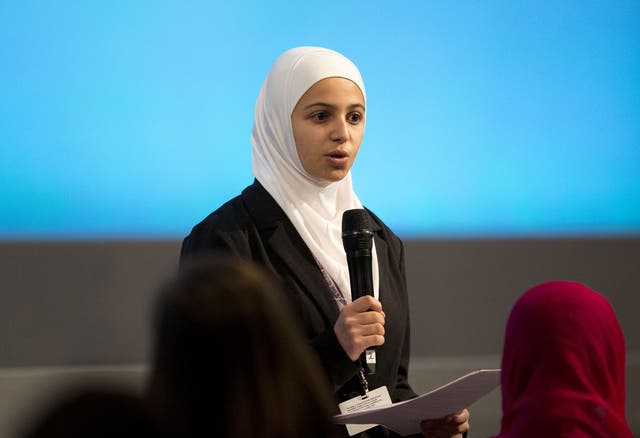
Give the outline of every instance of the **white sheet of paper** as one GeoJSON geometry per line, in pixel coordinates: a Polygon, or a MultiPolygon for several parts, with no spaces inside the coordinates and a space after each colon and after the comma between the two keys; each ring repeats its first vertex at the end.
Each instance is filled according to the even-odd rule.
{"type": "Polygon", "coordinates": [[[354,413],[337,415],[332,418],[336,424],[381,424],[402,435],[420,433],[420,424],[422,420],[442,418],[450,414],[458,413],[500,385],[500,369],[494,369],[490,370],[478,370],[464,375],[440,387],[418,397],[384,407],[374,408],[364,411],[354,413]]]}

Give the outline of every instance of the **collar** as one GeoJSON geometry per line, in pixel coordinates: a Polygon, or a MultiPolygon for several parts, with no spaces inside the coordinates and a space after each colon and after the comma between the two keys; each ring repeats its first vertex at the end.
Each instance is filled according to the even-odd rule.
{"type": "MultiPolygon", "coordinates": [[[[288,217],[275,200],[258,180],[254,178],[254,182],[243,190],[241,195],[246,208],[252,217],[254,222],[259,229],[267,229],[276,227],[284,220],[288,220],[288,217]]],[[[379,233],[382,229],[379,219],[374,215],[364,206],[370,218],[371,232],[379,233]]]]}

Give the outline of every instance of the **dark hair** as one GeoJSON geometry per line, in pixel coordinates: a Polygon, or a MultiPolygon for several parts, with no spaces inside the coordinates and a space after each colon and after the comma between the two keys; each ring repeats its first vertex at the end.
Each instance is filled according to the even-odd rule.
{"type": "Polygon", "coordinates": [[[154,421],[142,400],[132,395],[109,390],[86,388],[63,395],[45,409],[41,415],[36,417],[34,422],[28,425],[20,436],[24,438],[58,438],[81,437],[104,438],[155,438],[167,436],[160,433],[160,428],[154,421]]]}
{"type": "Polygon", "coordinates": [[[335,408],[325,378],[315,360],[315,354],[302,338],[292,320],[284,295],[270,276],[253,263],[219,253],[189,260],[162,293],[156,307],[155,350],[149,393],[151,403],[173,429],[184,435],[200,436],[282,438],[293,437],[327,437],[333,434],[330,417],[335,408]]]}

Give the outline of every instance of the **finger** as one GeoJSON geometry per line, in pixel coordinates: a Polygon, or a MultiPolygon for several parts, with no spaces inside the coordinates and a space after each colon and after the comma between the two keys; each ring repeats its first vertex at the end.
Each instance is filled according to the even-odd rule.
{"type": "Polygon", "coordinates": [[[345,318],[343,322],[340,326],[341,330],[345,332],[345,334],[353,338],[360,336],[373,335],[384,335],[385,333],[384,322],[379,314],[375,312],[366,312],[345,318]]]}
{"type": "Polygon", "coordinates": [[[464,410],[456,414],[452,414],[444,418],[447,423],[461,424],[464,423],[468,421],[470,417],[469,411],[465,408],[464,410]]]}
{"type": "Polygon", "coordinates": [[[385,340],[384,336],[380,335],[372,335],[368,336],[362,336],[364,347],[363,351],[367,349],[368,348],[375,346],[380,346],[384,344],[385,340]]]}
{"type": "Polygon", "coordinates": [[[382,307],[381,302],[369,295],[367,295],[359,298],[351,303],[350,304],[353,311],[359,312],[363,312],[369,310],[378,312],[382,312],[382,307]]]}
{"type": "Polygon", "coordinates": [[[372,335],[385,335],[386,331],[383,324],[378,322],[366,323],[362,323],[362,319],[354,317],[349,317],[341,321],[339,320],[336,322],[335,329],[346,337],[353,339],[363,336],[372,335]]]}
{"type": "Polygon", "coordinates": [[[365,325],[360,326],[357,330],[358,335],[363,336],[369,336],[374,335],[385,336],[385,330],[383,325],[377,324],[371,324],[365,325]]]}
{"type": "Polygon", "coordinates": [[[457,423],[459,424],[452,423],[445,425],[447,426],[442,429],[446,429],[449,434],[462,433],[463,433],[469,430],[469,425],[468,421],[463,423],[457,423]]]}
{"type": "Polygon", "coordinates": [[[459,422],[460,418],[460,414],[450,421],[445,423],[445,427],[451,434],[456,433],[463,433],[469,430],[469,424],[468,417],[465,421],[459,422]]]}
{"type": "Polygon", "coordinates": [[[362,353],[368,348],[383,345],[385,341],[384,337],[379,335],[374,335],[370,336],[361,336],[355,339],[351,340],[351,342],[348,349],[344,349],[352,360],[356,360],[360,355],[362,353]]]}
{"type": "Polygon", "coordinates": [[[363,312],[354,314],[349,317],[348,324],[361,325],[377,324],[383,326],[384,326],[385,320],[381,313],[376,312],[372,311],[363,312]]]}
{"type": "Polygon", "coordinates": [[[456,425],[457,424],[462,424],[466,422],[467,420],[458,415],[452,415],[448,416],[443,419],[446,424],[456,425]]]}
{"type": "Polygon", "coordinates": [[[341,338],[350,343],[362,343],[365,341],[360,341],[360,339],[365,338],[369,336],[380,336],[384,337],[385,333],[385,330],[383,326],[379,324],[374,324],[370,325],[358,325],[350,326],[345,328],[337,327],[337,335],[341,338]]]}

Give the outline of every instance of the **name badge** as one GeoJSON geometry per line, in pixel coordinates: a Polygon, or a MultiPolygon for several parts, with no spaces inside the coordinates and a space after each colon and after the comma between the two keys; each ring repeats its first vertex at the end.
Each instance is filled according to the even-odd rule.
{"type": "MultiPolygon", "coordinates": [[[[365,396],[357,396],[351,399],[345,401],[339,404],[339,409],[342,414],[358,412],[382,406],[391,405],[392,403],[388,390],[385,385],[374,390],[370,391],[365,396]]],[[[346,426],[349,436],[352,436],[377,426],[377,424],[346,424],[346,426]]]]}

